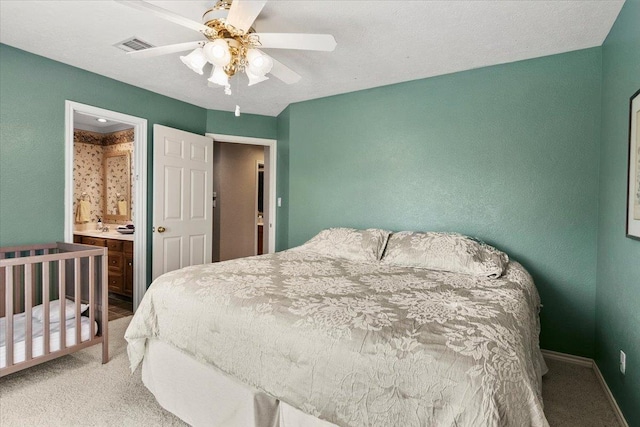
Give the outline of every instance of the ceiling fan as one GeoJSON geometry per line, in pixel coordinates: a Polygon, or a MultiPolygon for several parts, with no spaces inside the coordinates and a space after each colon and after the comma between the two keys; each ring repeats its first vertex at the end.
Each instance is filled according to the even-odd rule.
{"type": "Polygon", "coordinates": [[[323,51],[333,51],[337,45],[333,35],[323,34],[278,33],[257,33],[252,26],[268,0],[218,0],[214,7],[203,13],[202,24],[150,3],[142,0],[115,0],[119,3],[140,10],[148,12],[158,17],[201,33],[205,39],[129,52],[132,57],[145,58],[192,50],[192,52],[179,58],[185,65],[200,75],[204,74],[204,68],[209,62],[214,66],[208,80],[210,86],[220,85],[225,87],[225,94],[231,95],[229,79],[238,73],[244,72],[249,80],[249,86],[268,80],[267,73],[288,84],[293,84],[300,80],[301,76],[259,49],[293,49],[323,51]]]}

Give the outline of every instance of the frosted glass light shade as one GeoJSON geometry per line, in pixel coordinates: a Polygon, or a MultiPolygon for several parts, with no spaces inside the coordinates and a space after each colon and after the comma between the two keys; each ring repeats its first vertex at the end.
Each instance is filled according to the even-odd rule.
{"type": "Polygon", "coordinates": [[[256,75],[247,67],[245,70],[247,76],[249,80],[248,86],[251,86],[258,83],[268,80],[269,78],[263,75],[262,76],[256,75]]]}
{"type": "Polygon", "coordinates": [[[212,42],[208,42],[203,48],[204,54],[207,60],[211,63],[216,66],[224,66],[228,65],[231,59],[231,55],[228,43],[223,39],[217,39],[212,42]]]}
{"type": "Polygon", "coordinates": [[[189,54],[185,56],[180,56],[180,60],[188,67],[195,72],[201,75],[203,74],[203,69],[207,62],[207,60],[203,52],[203,48],[197,48],[189,54]]]}
{"type": "Polygon", "coordinates": [[[248,49],[246,57],[248,63],[248,67],[251,72],[252,73],[257,76],[263,76],[271,71],[273,64],[273,60],[269,56],[262,53],[255,49],[248,49]]]}
{"type": "Polygon", "coordinates": [[[217,84],[222,86],[226,86],[227,85],[229,81],[229,77],[221,66],[215,66],[208,80],[209,82],[217,84]]]}

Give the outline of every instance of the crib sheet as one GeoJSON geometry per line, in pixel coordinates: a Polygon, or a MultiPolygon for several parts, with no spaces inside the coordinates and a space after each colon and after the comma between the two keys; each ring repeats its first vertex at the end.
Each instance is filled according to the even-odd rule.
{"type": "MultiPolygon", "coordinates": [[[[25,361],[25,344],[26,318],[24,313],[14,315],[14,349],[13,362],[17,363],[25,361]]],[[[32,346],[33,358],[42,356],[44,352],[44,338],[43,336],[44,324],[33,318],[32,329],[32,346]]],[[[0,318],[0,368],[6,367],[6,317],[0,318]]],[[[60,334],[61,322],[50,323],[50,352],[56,351],[60,349],[60,334]]],[[[76,344],[76,335],[75,331],[76,317],[66,320],[66,347],[71,346],[76,344]]],[[[81,342],[91,339],[90,322],[88,317],[81,316],[81,342]]],[[[98,325],[96,321],[94,330],[98,331],[98,325]]]]}

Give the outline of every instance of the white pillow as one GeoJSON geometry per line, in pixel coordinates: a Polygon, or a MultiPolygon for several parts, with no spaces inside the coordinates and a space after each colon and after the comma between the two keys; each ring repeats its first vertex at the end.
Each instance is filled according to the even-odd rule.
{"type": "Polygon", "coordinates": [[[405,267],[424,268],[491,278],[497,278],[501,276],[509,262],[508,255],[484,243],[469,237],[454,233],[430,232],[412,232],[406,231],[392,234],[389,239],[382,261],[383,263],[405,267]]]}
{"type": "MultiPolygon", "coordinates": [[[[50,322],[60,322],[60,305],[59,300],[54,300],[49,302],[50,312],[50,322]]],[[[65,307],[65,320],[75,318],[75,302],[69,299],[65,299],[66,302],[65,307]]],[[[44,322],[44,304],[41,304],[32,308],[32,317],[40,322],[44,322]]],[[[81,313],[87,310],[90,304],[82,304],[80,309],[81,313]]]]}
{"type": "Polygon", "coordinates": [[[299,247],[299,249],[324,255],[358,261],[376,262],[380,260],[390,234],[389,230],[373,229],[360,230],[349,228],[330,228],[322,231],[310,240],[299,247]]]}

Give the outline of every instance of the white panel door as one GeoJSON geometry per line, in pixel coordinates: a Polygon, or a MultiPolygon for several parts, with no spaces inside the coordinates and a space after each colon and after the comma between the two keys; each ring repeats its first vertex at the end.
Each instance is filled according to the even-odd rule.
{"type": "Polygon", "coordinates": [[[153,247],[153,264],[152,273],[153,279],[164,273],[187,266],[212,262],[212,183],[213,161],[213,139],[159,125],[154,125],[154,166],[153,247]]]}

